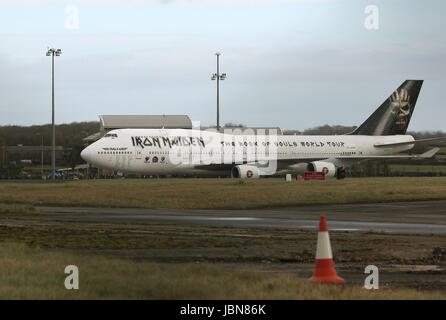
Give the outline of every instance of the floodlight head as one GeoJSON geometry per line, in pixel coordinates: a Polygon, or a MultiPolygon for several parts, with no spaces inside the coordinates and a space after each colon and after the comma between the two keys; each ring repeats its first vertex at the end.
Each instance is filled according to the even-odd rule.
{"type": "Polygon", "coordinates": [[[60,49],[52,48],[48,48],[48,50],[46,54],[48,56],[53,56],[51,55],[60,56],[62,52],[62,50],[60,49]]]}

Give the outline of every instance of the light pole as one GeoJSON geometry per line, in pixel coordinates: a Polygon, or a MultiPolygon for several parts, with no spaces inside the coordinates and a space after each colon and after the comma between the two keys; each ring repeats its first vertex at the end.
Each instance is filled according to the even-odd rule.
{"type": "Polygon", "coordinates": [[[56,168],[55,142],[55,108],[54,87],[54,68],[55,56],[60,56],[62,52],[61,49],[52,48],[48,48],[46,55],[52,57],[52,152],[51,156],[52,170],[52,179],[55,180],[56,168]]]}
{"type": "Polygon", "coordinates": [[[213,74],[211,80],[216,80],[217,86],[217,121],[216,125],[217,127],[217,131],[220,131],[220,125],[219,106],[219,84],[220,80],[225,80],[226,78],[226,73],[224,73],[220,74],[219,65],[219,58],[221,54],[221,53],[218,52],[215,54],[217,58],[217,72],[213,74]]]}
{"type": "Polygon", "coordinates": [[[41,177],[43,180],[43,170],[44,156],[44,152],[43,147],[44,149],[43,139],[43,135],[41,133],[37,133],[36,135],[41,137],[41,177]]]}

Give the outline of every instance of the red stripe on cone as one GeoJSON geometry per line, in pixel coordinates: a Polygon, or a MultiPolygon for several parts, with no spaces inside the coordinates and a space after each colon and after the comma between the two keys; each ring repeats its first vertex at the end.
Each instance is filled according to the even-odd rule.
{"type": "Polygon", "coordinates": [[[327,223],[326,216],[322,216],[320,217],[319,230],[320,232],[327,231],[328,233],[328,227],[327,223]]]}
{"type": "MultiPolygon", "coordinates": [[[[344,284],[345,280],[337,275],[334,265],[334,261],[331,257],[332,255],[329,237],[328,236],[328,228],[327,221],[325,216],[321,216],[319,226],[319,233],[324,232],[318,235],[318,249],[328,253],[330,258],[322,258],[316,259],[315,271],[313,275],[310,279],[310,281],[322,283],[340,284],[344,284]],[[324,235],[326,236],[319,236],[324,235]]],[[[316,252],[316,257],[318,254],[316,252]]]]}

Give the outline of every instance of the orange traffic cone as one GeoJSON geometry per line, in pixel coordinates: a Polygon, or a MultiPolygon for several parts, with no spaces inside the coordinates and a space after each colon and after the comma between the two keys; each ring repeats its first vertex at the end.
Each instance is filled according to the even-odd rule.
{"type": "Polygon", "coordinates": [[[345,280],[337,275],[335,270],[329,236],[328,229],[327,221],[325,216],[321,216],[320,219],[319,229],[317,242],[316,261],[315,271],[313,275],[310,279],[310,281],[324,283],[340,284],[344,284],[345,280]]]}

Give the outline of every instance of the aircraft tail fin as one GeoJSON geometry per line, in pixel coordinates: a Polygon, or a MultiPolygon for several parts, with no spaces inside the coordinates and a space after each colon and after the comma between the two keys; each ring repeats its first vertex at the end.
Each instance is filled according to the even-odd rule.
{"type": "Polygon", "coordinates": [[[379,135],[401,135],[406,133],[415,105],[423,83],[423,80],[405,80],[397,90],[393,92],[369,118],[350,134],[357,135],[370,135],[374,136],[379,135]]]}

